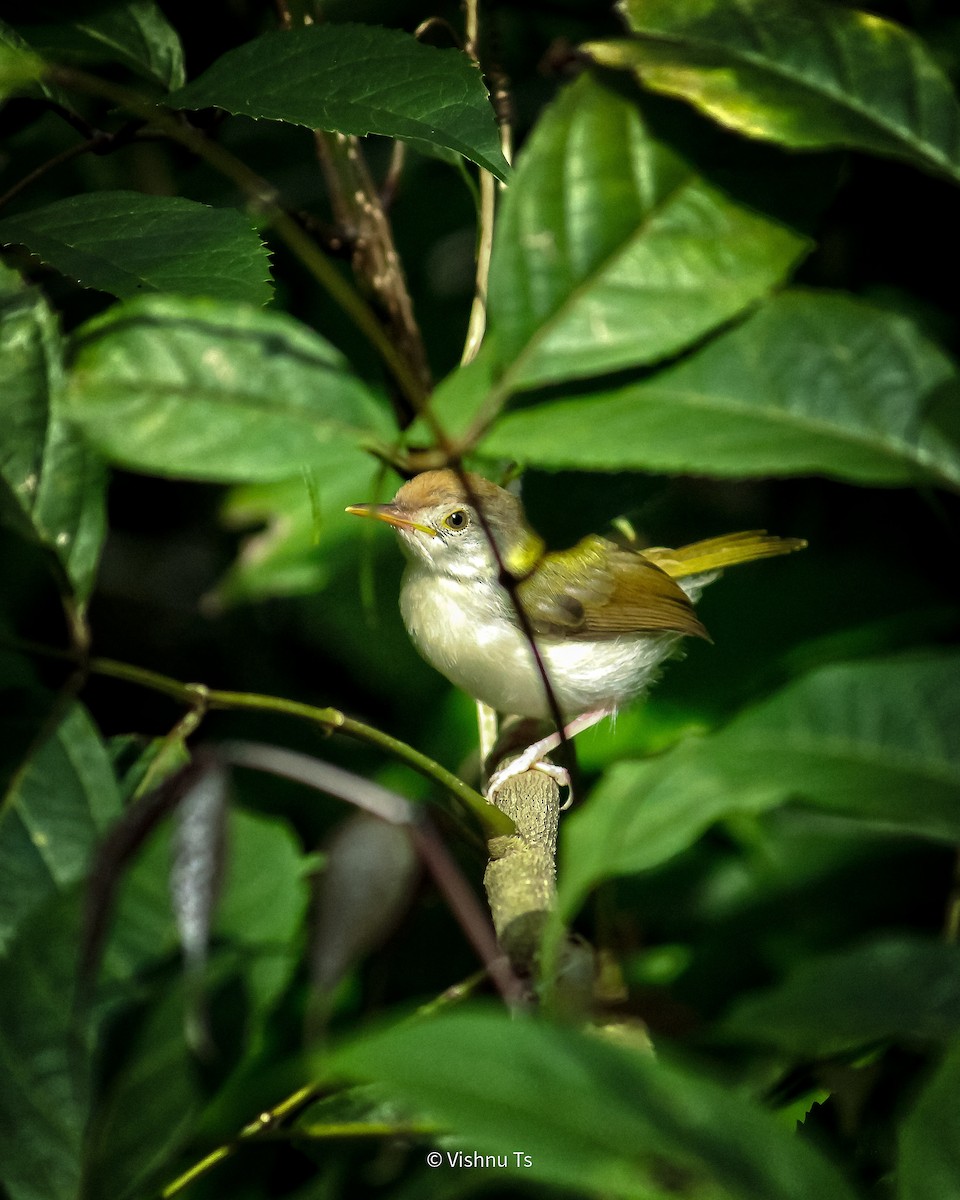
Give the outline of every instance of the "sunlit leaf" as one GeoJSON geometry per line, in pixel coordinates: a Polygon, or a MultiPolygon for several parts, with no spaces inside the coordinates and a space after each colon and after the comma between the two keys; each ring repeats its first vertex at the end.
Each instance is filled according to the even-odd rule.
{"type": "Polygon", "coordinates": [[[234,488],[227,496],[222,511],[223,524],[246,535],[235,561],[206,600],[212,607],[269,596],[319,593],[335,579],[346,561],[356,562],[337,553],[341,547],[356,544],[356,520],[344,511],[347,505],[374,494],[377,467],[369,455],[357,449],[345,449],[338,457],[335,471],[317,471],[274,483],[255,483],[234,488]]]}
{"type": "Polygon", "coordinates": [[[40,58],[32,52],[24,40],[12,29],[0,20],[0,101],[12,95],[36,92],[43,94],[51,94],[41,82],[44,64],[40,58]]]}
{"type": "Polygon", "coordinates": [[[105,532],[105,471],[101,459],[85,445],[62,416],[64,381],[61,339],[54,314],[38,290],[24,287],[17,276],[0,265],[0,417],[4,432],[0,447],[0,516],[23,536],[49,549],[81,603],[89,597],[105,532]]]}
{"type": "Polygon", "coordinates": [[[955,719],[960,702],[960,655],[930,653],[832,665],[813,671],[743,713],[718,732],[681,743],[663,755],[646,761],[614,764],[587,801],[563,826],[560,887],[564,911],[574,911],[590,889],[603,879],[651,869],[691,846],[714,822],[735,813],[762,811],[795,799],[860,818],[876,829],[896,830],[953,843],[960,841],[960,727],[955,719]]]}
{"type": "Polygon", "coordinates": [[[120,812],[120,796],[107,752],[97,730],[82,706],[73,704],[56,728],[18,772],[0,810],[0,948],[15,932],[26,916],[52,893],[64,889],[85,875],[93,848],[111,820],[120,812]]]}
{"type": "Polygon", "coordinates": [[[338,1069],[388,1087],[448,1132],[439,1151],[442,1168],[457,1169],[457,1154],[493,1154],[497,1169],[525,1180],[551,1184],[577,1193],[642,1200],[677,1196],[778,1200],[807,1200],[814,1195],[846,1200],[852,1195],[838,1172],[808,1146],[794,1138],[769,1115],[729,1089],[642,1052],[604,1043],[599,1036],[498,1013],[473,1011],[397,1026],[348,1045],[333,1060],[338,1069]]]}
{"type": "Polygon", "coordinates": [[[285,479],[299,469],[331,468],[345,447],[352,447],[389,427],[389,418],[331,344],[288,315],[210,300],[159,296],[119,304],[81,328],[74,338],[67,401],[69,415],[106,456],[124,465],[171,476],[222,481],[285,479]]]}
{"type": "Polygon", "coordinates": [[[638,40],[628,43],[594,44],[587,48],[603,64],[632,68],[647,87],[687,100],[723,124],[749,135],[796,147],[848,146],[904,159],[960,180],[960,109],[948,79],[918,37],[880,16],[814,0],[702,0],[682,4],[671,0],[624,0],[623,8],[638,40]]]}
{"type": "Polygon", "coordinates": [[[504,415],[481,444],[484,452],[546,466],[612,470],[627,468],[734,476],[820,473],[856,482],[890,485],[929,483],[960,489],[960,444],[947,425],[959,391],[956,372],[948,357],[907,319],[838,294],[795,291],[778,296],[736,328],[720,336],[687,359],[637,383],[534,405],[504,415]]]}
{"type": "Polygon", "coordinates": [[[215,209],[181,197],[143,195],[135,192],[103,191],[92,194],[72,196],[0,221],[0,245],[21,244],[46,263],[83,285],[126,298],[157,290],[263,304],[271,298],[268,256],[251,220],[233,209],[215,209]]]}
{"type": "Polygon", "coordinates": [[[491,108],[478,70],[461,51],[427,46],[400,30],[344,23],[323,23],[312,26],[268,33],[226,52],[197,79],[167,99],[172,106],[193,109],[216,106],[233,113],[348,134],[378,134],[407,141],[429,151],[436,145],[454,151],[505,179],[507,173],[491,108]]]}
{"type": "Polygon", "coordinates": [[[543,118],[522,153],[498,223],[490,283],[490,307],[496,354],[505,373],[500,387],[514,390],[656,361],[687,346],[771,291],[809,248],[807,240],[780,222],[742,204],[700,177],[690,165],[653,138],[634,102],[586,75],[564,91],[543,118]]]}

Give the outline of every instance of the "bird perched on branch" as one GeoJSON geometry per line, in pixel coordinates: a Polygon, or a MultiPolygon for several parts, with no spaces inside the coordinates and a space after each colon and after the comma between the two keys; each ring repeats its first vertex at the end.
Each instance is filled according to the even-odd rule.
{"type": "MultiPolygon", "coordinates": [[[[422,656],[449,680],[499,713],[532,718],[563,719],[566,738],[612,713],[642,693],[684,636],[709,638],[692,605],[725,567],[800,550],[806,542],[753,530],[700,541],[675,550],[658,547],[639,550],[598,535],[588,536],[566,551],[550,552],[528,523],[519,498],[478,475],[446,469],[424,472],[402,485],[391,503],[351,505],[347,512],[380,520],[395,527],[408,560],[400,597],[401,612],[409,634],[422,656]]],[[[534,745],[490,781],[492,790],[540,760],[562,740],[556,733],[534,745]]]]}

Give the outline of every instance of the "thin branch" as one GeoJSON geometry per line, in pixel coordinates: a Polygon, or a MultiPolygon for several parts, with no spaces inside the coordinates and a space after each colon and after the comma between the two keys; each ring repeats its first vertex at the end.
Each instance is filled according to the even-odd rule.
{"type": "Polygon", "coordinates": [[[234,1154],[244,1142],[260,1137],[273,1130],[278,1123],[297,1110],[302,1108],[317,1094],[317,1085],[310,1084],[299,1089],[272,1108],[263,1112],[253,1121],[247,1124],[233,1141],[219,1146],[161,1190],[160,1196],[165,1200],[178,1194],[196,1179],[205,1174],[214,1166],[234,1154]]]}
{"type": "MultiPolygon", "coordinates": [[[[395,344],[420,386],[422,395],[429,393],[432,381],[423,340],[415,315],[406,279],[380,195],[370,175],[357,136],[317,131],[314,136],[318,159],[326,179],[336,222],[350,236],[353,248],[352,264],[355,275],[373,299],[395,344]]],[[[411,404],[408,396],[406,405],[398,413],[399,423],[403,428],[410,424],[419,411],[419,407],[411,404]]]]}
{"type": "Polygon", "coordinates": [[[100,143],[104,135],[97,133],[83,142],[75,144],[40,164],[17,182],[0,197],[0,210],[17,196],[50,171],[90,151],[100,143]]]}
{"type": "Polygon", "coordinates": [[[478,902],[458,866],[423,813],[396,792],[334,765],[305,754],[265,744],[236,741],[219,744],[213,752],[226,764],[243,766],[288,778],[324,793],[336,796],[387,822],[406,828],[415,849],[491,978],[507,1002],[516,1007],[524,997],[524,988],[501,951],[488,916],[478,902]]]}
{"type": "Polygon", "coordinates": [[[487,913],[482,907],[444,844],[428,822],[422,820],[410,828],[414,844],[421,859],[506,1003],[514,1009],[524,1006],[528,998],[527,990],[514,970],[511,960],[502,950],[487,913]]]}

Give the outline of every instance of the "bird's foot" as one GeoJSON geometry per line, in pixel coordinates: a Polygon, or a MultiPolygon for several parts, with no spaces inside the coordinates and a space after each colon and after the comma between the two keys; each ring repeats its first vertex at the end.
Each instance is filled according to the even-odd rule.
{"type": "MultiPolygon", "coordinates": [[[[565,727],[562,735],[555,731],[529,745],[515,758],[492,774],[485,790],[485,796],[489,802],[494,803],[496,794],[508,781],[529,770],[539,770],[554,779],[559,786],[567,789],[567,798],[561,807],[564,811],[572,805],[573,797],[570,774],[567,769],[549,761],[546,756],[578,733],[590,727],[606,716],[610,715],[611,710],[605,709],[587,712],[572,719],[565,727]]],[[[523,722],[517,731],[521,733],[524,727],[523,722]]],[[[499,753],[505,752],[502,746],[499,753]]]]}
{"type": "Polygon", "coordinates": [[[559,787],[568,789],[568,797],[561,809],[567,809],[572,801],[572,793],[570,775],[567,769],[541,757],[542,752],[539,744],[535,744],[504,766],[500,768],[491,776],[486,788],[485,795],[489,803],[495,803],[497,793],[511,780],[529,771],[535,770],[545,774],[556,782],[559,787]]]}

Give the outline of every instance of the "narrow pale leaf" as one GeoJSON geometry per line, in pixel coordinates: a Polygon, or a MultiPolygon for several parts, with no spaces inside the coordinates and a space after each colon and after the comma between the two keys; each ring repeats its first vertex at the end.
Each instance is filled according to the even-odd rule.
{"type": "Polygon", "coordinates": [[[343,358],[328,342],[289,316],[211,300],[160,296],[125,302],[81,328],[75,336],[66,411],[103,453],[122,465],[171,476],[223,481],[284,479],[299,469],[334,468],[339,454],[389,428],[389,419],[343,358]]]}
{"type": "Polygon", "coordinates": [[[74,704],[48,739],[35,752],[15,778],[0,808],[0,947],[13,935],[25,917],[48,896],[84,877],[94,847],[107,826],[120,812],[120,798],[107,750],[83,706],[74,704]]]}
{"type": "Polygon", "coordinates": [[[0,245],[21,244],[43,261],[82,285],[127,298],[154,291],[174,292],[187,296],[208,296],[222,300],[265,304],[271,297],[268,254],[251,220],[233,209],[215,209],[181,197],[153,196],[124,191],[108,191],[65,198],[37,209],[0,220],[0,245]]]}
{"type": "Polygon", "coordinates": [[[957,402],[957,374],[949,359],[907,319],[840,295],[798,291],[781,294],[731,332],[724,333],[689,358],[640,382],[520,409],[503,416],[483,441],[482,452],[545,466],[614,470],[628,468],[739,477],[819,473],[863,484],[902,485],[925,483],[960,488],[960,445],[949,429],[949,411],[957,402]]]}
{"type": "MultiPolygon", "coordinates": [[[[200,774],[182,798],[175,815],[174,855],[170,873],[170,891],[187,975],[200,981],[207,959],[215,908],[221,888],[226,850],[227,782],[225,770],[214,763],[200,774]]],[[[203,1019],[199,1009],[193,1014],[198,1022],[203,1019]]]]}
{"type": "Polygon", "coordinates": [[[194,109],[215,106],[233,113],[348,134],[378,134],[407,141],[428,151],[438,146],[458,153],[503,179],[508,169],[500,149],[496,125],[480,73],[460,50],[434,48],[399,30],[370,25],[322,23],[308,27],[267,33],[224,54],[202,75],[166,101],[176,107],[194,109]]]}
{"type": "Polygon", "coordinates": [[[564,91],[543,118],[522,153],[498,223],[490,281],[491,322],[505,389],[514,390],[652,362],[679,351],[772,290],[809,248],[806,239],[781,223],[741,204],[700,177],[690,166],[652,136],[634,102],[586,75],[564,91]]]}
{"type": "Polygon", "coordinates": [[[408,830],[362,813],[343,821],[325,847],[325,865],[315,884],[315,908],[310,954],[312,982],[321,993],[331,993],[349,969],[369,951],[379,945],[394,928],[407,907],[417,875],[417,862],[408,830]]]}
{"type": "Polygon", "coordinates": [[[745,134],[801,148],[846,146],[897,157],[960,180],[960,107],[948,79],[920,39],[894,23],[873,14],[809,0],[703,0],[685,4],[669,0],[624,0],[622,7],[638,39],[630,43],[595,44],[587,48],[603,64],[632,68],[647,87],[688,101],[718,121],[745,134]]]}
{"type": "Polygon", "coordinates": [[[662,756],[647,761],[615,764],[585,803],[564,825],[560,877],[562,908],[572,913],[592,887],[604,879],[651,869],[686,849],[715,822],[736,813],[764,811],[793,799],[861,819],[875,829],[896,830],[953,844],[960,841],[960,728],[955,718],[960,705],[960,654],[947,652],[836,664],[813,671],[746,711],[719,732],[681,743],[662,756]]]}
{"type": "Polygon", "coordinates": [[[105,532],[105,470],[99,457],[85,445],[62,417],[64,383],[61,338],[53,312],[37,289],[24,287],[17,276],[0,265],[0,421],[4,433],[0,443],[0,517],[26,537],[50,550],[82,604],[89,596],[105,532]]]}
{"type": "Polygon", "coordinates": [[[960,1106],[956,1103],[960,1090],[960,1038],[956,1038],[939,1067],[927,1083],[900,1129],[900,1150],[897,1197],[901,1200],[943,1200],[957,1193],[957,1182],[960,1177],[960,1106]]]}
{"type": "Polygon", "coordinates": [[[119,63],[135,73],[167,89],[180,87],[184,81],[183,50],[178,36],[154,0],[124,0],[120,3],[85,11],[74,20],[62,24],[49,22],[39,25],[21,25],[21,31],[31,46],[53,61],[101,64],[119,63]]]}
{"type": "Polygon", "coordinates": [[[350,1044],[333,1058],[337,1069],[389,1087],[448,1132],[442,1142],[440,1166],[457,1169],[457,1154],[494,1154],[497,1169],[531,1182],[547,1183],[575,1193],[638,1200],[667,1200],[669,1196],[778,1200],[809,1200],[813,1195],[848,1200],[852,1195],[837,1171],[761,1109],[729,1089],[643,1053],[606,1043],[596,1035],[494,1012],[472,1011],[399,1025],[350,1044]]]}

